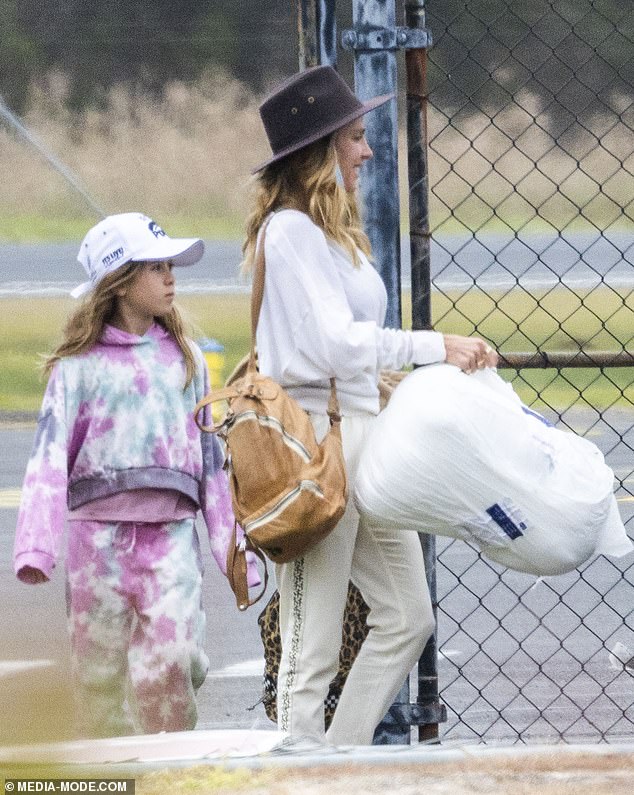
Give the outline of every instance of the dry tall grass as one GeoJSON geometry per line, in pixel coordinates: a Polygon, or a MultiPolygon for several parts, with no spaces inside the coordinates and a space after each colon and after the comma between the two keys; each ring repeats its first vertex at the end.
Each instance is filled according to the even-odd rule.
{"type": "MultiPolygon", "coordinates": [[[[73,170],[94,200],[109,213],[141,208],[161,219],[170,218],[170,230],[181,221],[192,234],[202,225],[203,229],[240,227],[245,214],[250,168],[266,157],[268,149],[257,114],[257,100],[242,84],[223,75],[210,75],[195,84],[172,83],[167,85],[161,100],[123,88],[113,89],[104,108],[73,112],[66,106],[67,82],[61,75],[51,75],[44,85],[35,88],[23,122],[52,153],[73,170]]],[[[0,202],[0,213],[6,217],[40,215],[71,219],[83,214],[92,223],[92,210],[36,150],[5,124],[0,124],[0,172],[4,176],[0,202]]]]}
{"type": "MultiPolygon", "coordinates": [[[[240,237],[247,211],[251,168],[270,154],[257,109],[261,98],[228,75],[213,73],[194,83],[169,82],[160,99],[123,86],[112,90],[103,108],[73,112],[67,108],[68,86],[64,76],[55,73],[34,88],[24,122],[43,144],[75,173],[88,192],[106,212],[140,209],[152,214],[175,233],[240,237]]],[[[632,130],[607,115],[605,136],[566,143],[574,157],[555,136],[547,133],[523,107],[512,102],[494,121],[476,109],[451,118],[430,103],[428,115],[431,226],[437,233],[494,232],[501,227],[538,233],[546,229],[560,230],[572,225],[593,230],[629,222],[623,211],[632,200],[631,172],[610,153],[620,151],[613,124],[623,136],[632,130]]],[[[51,219],[44,236],[57,221],[61,231],[78,238],[94,220],[94,212],[40,154],[0,118],[0,172],[4,179],[0,196],[0,237],[22,239],[51,219]]],[[[407,143],[403,123],[399,134],[401,211],[403,224],[407,225],[407,143]]]]}

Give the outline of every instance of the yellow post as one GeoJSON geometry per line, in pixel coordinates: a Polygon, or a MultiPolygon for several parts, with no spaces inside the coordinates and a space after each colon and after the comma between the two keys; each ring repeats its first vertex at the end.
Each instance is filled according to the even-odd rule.
{"type": "MultiPolygon", "coordinates": [[[[202,351],[207,364],[210,380],[210,386],[212,391],[222,388],[224,381],[224,366],[225,362],[224,351],[224,347],[218,340],[211,338],[205,338],[198,341],[198,344],[202,351]]],[[[212,405],[212,411],[214,422],[219,422],[222,418],[224,412],[222,404],[217,403],[212,405]]]]}

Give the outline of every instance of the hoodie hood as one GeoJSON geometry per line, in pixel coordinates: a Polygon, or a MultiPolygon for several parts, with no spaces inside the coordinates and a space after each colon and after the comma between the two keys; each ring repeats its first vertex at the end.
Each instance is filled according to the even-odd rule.
{"type": "Polygon", "coordinates": [[[152,342],[159,342],[169,337],[169,332],[155,320],[146,333],[141,336],[128,332],[108,324],[105,324],[98,342],[104,345],[119,346],[132,346],[146,344],[152,342]]]}

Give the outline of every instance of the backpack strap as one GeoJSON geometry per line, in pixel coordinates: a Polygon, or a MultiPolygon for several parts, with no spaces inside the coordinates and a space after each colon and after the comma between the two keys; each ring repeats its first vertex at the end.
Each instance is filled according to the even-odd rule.
{"type": "Polygon", "coordinates": [[[336,381],[333,376],[330,380],[330,384],[331,390],[328,404],[327,413],[330,419],[330,425],[340,424],[341,420],[340,408],[339,406],[336,388],[336,381]]]}
{"type": "Polygon", "coordinates": [[[270,216],[265,222],[262,229],[254,263],[254,268],[251,298],[251,347],[249,359],[247,366],[247,371],[255,371],[257,367],[256,362],[256,335],[263,298],[265,279],[265,242],[266,230],[272,216],[270,216]]]}
{"type": "Polygon", "coordinates": [[[243,611],[260,600],[266,591],[268,584],[268,572],[266,559],[263,553],[252,545],[246,536],[240,544],[237,543],[237,521],[234,525],[230,542],[227,559],[227,576],[231,588],[235,596],[238,609],[243,611]],[[247,579],[247,564],[246,551],[251,551],[260,559],[264,566],[264,582],[261,592],[253,599],[249,599],[249,589],[247,579]]]}
{"type": "Polygon", "coordinates": [[[194,420],[201,431],[212,433],[217,433],[222,427],[224,423],[207,425],[204,420],[204,411],[206,407],[215,402],[229,399],[238,396],[238,391],[233,387],[227,387],[211,392],[202,398],[196,405],[194,411],[194,420]]]}
{"type": "Polygon", "coordinates": [[[214,391],[202,398],[197,404],[194,410],[194,418],[196,423],[201,430],[212,433],[217,432],[225,425],[224,421],[218,425],[206,425],[200,415],[207,406],[215,402],[229,400],[244,395],[251,395],[266,400],[274,400],[281,388],[275,383],[271,381],[266,382],[262,379],[245,379],[239,384],[233,384],[214,391]]]}

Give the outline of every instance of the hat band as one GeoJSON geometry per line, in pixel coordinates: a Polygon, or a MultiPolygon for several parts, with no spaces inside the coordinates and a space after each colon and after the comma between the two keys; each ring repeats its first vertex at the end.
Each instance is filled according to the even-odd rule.
{"type": "Polygon", "coordinates": [[[268,125],[267,136],[273,153],[283,151],[308,138],[315,140],[328,134],[340,125],[344,125],[349,117],[353,114],[363,112],[363,105],[353,97],[354,102],[340,103],[323,108],[323,102],[316,101],[296,104],[283,110],[283,114],[286,118],[286,123],[282,125],[278,123],[268,125]]]}

